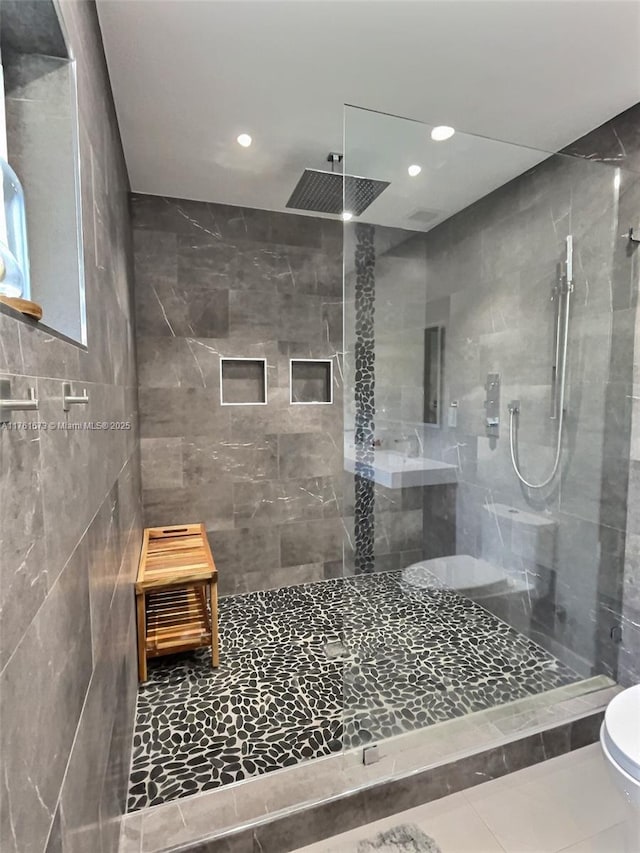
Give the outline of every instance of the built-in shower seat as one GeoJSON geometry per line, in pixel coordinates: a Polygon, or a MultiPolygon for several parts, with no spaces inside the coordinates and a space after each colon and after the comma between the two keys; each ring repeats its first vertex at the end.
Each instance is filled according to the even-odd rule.
{"type": "Polygon", "coordinates": [[[219,663],[217,584],[218,575],[203,523],[145,529],[137,579],[135,585],[137,620],[139,682],[147,681],[147,662],[149,658],[211,646],[212,664],[216,668],[219,663]]]}

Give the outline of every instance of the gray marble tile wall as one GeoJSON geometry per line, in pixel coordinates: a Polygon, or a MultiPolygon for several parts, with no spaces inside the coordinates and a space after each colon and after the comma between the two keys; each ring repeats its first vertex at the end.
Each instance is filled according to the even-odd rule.
{"type": "Polygon", "coordinates": [[[637,629],[638,546],[632,530],[639,513],[632,466],[628,500],[634,398],[633,373],[640,266],[638,252],[628,243],[627,232],[640,210],[640,174],[633,172],[632,143],[639,140],[640,108],[635,108],[603,132],[629,155],[623,161],[584,143],[583,159],[555,156],[465,210],[427,234],[427,320],[448,298],[450,307],[446,322],[445,407],[457,400],[457,428],[425,432],[426,454],[460,465],[457,493],[456,551],[501,563],[534,584],[533,594],[501,600],[499,615],[528,632],[583,673],[602,672],[621,678],[623,656],[609,633],[621,623],[623,606],[628,606],[624,635],[629,644],[637,629]],[[507,403],[520,398],[520,456],[525,475],[538,480],[552,467],[556,424],[549,419],[553,316],[548,299],[568,233],[574,236],[576,290],[572,302],[569,344],[567,419],[562,476],[552,488],[534,493],[521,489],[510,464],[507,403]],[[484,408],[486,374],[499,371],[502,380],[501,431],[497,442],[485,437],[484,408]],[[551,541],[541,544],[539,527],[552,522],[551,541]],[[601,159],[629,167],[618,172],[595,161],[601,159]],[[522,524],[509,509],[532,513],[522,524]]]}
{"type": "MultiPolygon", "coordinates": [[[[125,800],[137,682],[132,592],[141,535],[137,390],[132,309],[132,281],[128,185],[94,3],[62,1],[61,6],[78,70],[84,252],[89,345],[86,351],[21,319],[4,307],[0,316],[0,373],[11,381],[11,394],[23,398],[33,386],[41,403],[39,412],[14,414],[13,421],[33,425],[37,423],[130,422],[131,429],[81,430],[23,429],[0,430],[0,696],[2,775],[0,783],[0,848],[7,853],[84,853],[89,850],[116,851],[125,800]],[[90,400],[88,407],[75,407],[66,419],[62,407],[62,381],[71,381],[76,392],[86,387],[90,400]]],[[[27,4],[34,15],[47,4],[27,4]]]]}
{"type": "Polygon", "coordinates": [[[195,521],[206,523],[219,572],[221,593],[233,593],[318,580],[342,568],[342,393],[337,355],[342,349],[342,224],[298,215],[134,194],[133,209],[137,338],[144,514],[146,526],[195,521]],[[265,358],[267,363],[267,405],[220,406],[220,357],[265,358]],[[289,401],[289,358],[334,358],[334,401],[332,405],[291,405],[289,401]]]}

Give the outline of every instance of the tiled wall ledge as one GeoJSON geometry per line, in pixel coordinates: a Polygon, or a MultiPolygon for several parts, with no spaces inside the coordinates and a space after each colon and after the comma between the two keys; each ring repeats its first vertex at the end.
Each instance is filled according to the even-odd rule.
{"type": "Polygon", "coordinates": [[[120,853],[284,853],[334,834],[503,775],[591,743],[597,739],[603,709],[618,689],[602,676],[554,691],[382,742],[379,763],[364,767],[361,749],[318,760],[132,814],[125,818],[120,853]]]}

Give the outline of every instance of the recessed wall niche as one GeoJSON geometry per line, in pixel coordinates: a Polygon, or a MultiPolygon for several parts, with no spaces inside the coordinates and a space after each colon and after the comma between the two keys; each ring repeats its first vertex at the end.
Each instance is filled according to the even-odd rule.
{"type": "Polygon", "coordinates": [[[329,359],[290,359],[290,401],[291,405],[300,404],[312,405],[323,404],[331,404],[333,400],[333,361],[329,359]]]}
{"type": "Polygon", "coordinates": [[[220,357],[220,383],[221,405],[263,405],[267,403],[266,371],[266,359],[232,358],[220,357]]]}

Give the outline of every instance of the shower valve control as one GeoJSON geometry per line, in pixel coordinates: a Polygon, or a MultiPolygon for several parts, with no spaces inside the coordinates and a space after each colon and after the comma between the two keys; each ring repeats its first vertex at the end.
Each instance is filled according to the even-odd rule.
{"type": "Polygon", "coordinates": [[[488,373],[485,388],[486,392],[485,409],[485,420],[486,436],[493,438],[499,437],[500,418],[500,375],[497,373],[488,373]]]}
{"type": "Polygon", "coordinates": [[[456,429],[457,425],[458,400],[452,400],[449,405],[448,414],[448,427],[456,429]]]}

